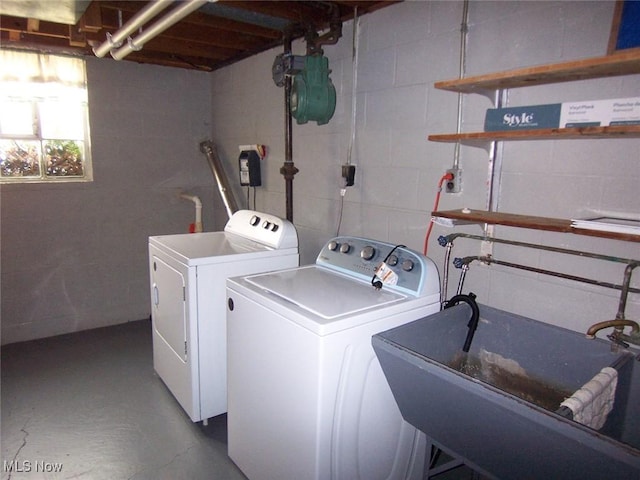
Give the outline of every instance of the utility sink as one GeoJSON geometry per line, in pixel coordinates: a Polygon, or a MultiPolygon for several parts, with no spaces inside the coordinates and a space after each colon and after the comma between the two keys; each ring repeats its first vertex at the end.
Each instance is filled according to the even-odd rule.
{"type": "Polygon", "coordinates": [[[467,354],[462,352],[472,308],[468,304],[459,304],[438,313],[376,335],[372,339],[372,344],[404,419],[424,432],[434,443],[487,477],[501,479],[640,479],[640,367],[634,355],[627,351],[613,352],[608,341],[587,339],[582,334],[481,305],[479,325],[467,354]],[[599,373],[605,367],[613,367],[619,372],[613,409],[601,429],[595,430],[573,420],[559,404],[599,373]]]}

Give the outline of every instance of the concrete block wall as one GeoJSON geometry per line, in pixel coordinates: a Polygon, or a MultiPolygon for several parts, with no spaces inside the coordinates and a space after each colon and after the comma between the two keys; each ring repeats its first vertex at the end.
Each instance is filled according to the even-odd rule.
{"type": "Polygon", "coordinates": [[[224,226],[225,212],[213,186],[213,178],[204,155],[199,151],[199,142],[210,137],[210,88],[207,73],[88,58],[87,62],[94,182],[86,183],[1,185],[1,253],[2,343],[6,344],[147,318],[150,314],[147,241],[149,235],[186,233],[195,216],[194,204],[178,198],[180,190],[202,197],[205,229],[214,231],[224,226]]]}
{"type": "MultiPolygon", "coordinates": [[[[205,159],[197,147],[200,140],[214,140],[243,207],[246,191],[238,186],[238,145],[260,143],[268,146],[269,154],[262,164],[263,186],[257,189],[257,209],[285,216],[284,183],[279,171],[284,159],[284,91],[273,84],[270,67],[281,49],[274,49],[210,74],[94,58],[87,58],[95,182],[86,184],[60,185],[6,185],[0,186],[2,343],[10,343],[145,318],[149,315],[147,236],[183,232],[193,218],[193,205],[176,197],[179,189],[202,196],[206,231],[221,230],[226,218],[205,159]]],[[[457,94],[433,89],[433,82],[458,77],[462,1],[405,1],[365,16],[360,19],[356,134],[351,161],[357,166],[356,183],[345,195],[340,233],[375,238],[422,249],[438,180],[453,161],[454,145],[427,142],[428,134],[456,131],[457,94]]],[[[573,218],[600,212],[640,215],[640,139],[539,141],[504,143],[499,211],[573,218]]],[[[525,2],[471,1],[466,72],[467,76],[538,64],[586,58],[606,54],[614,2],[532,1],[525,2]]],[[[347,22],[339,44],[325,47],[338,97],[335,117],[326,125],[294,125],[293,159],[300,170],[294,181],[294,222],[298,228],[302,263],[312,263],[322,245],[337,233],[341,208],[341,167],[347,160],[351,135],[352,53],[353,22],[347,22]]],[[[597,321],[614,318],[618,307],[618,291],[495,266],[472,265],[463,291],[474,291],[483,303],[580,331],[597,321]]],[[[510,90],[509,105],[638,96],[640,76],[630,76],[510,90]]],[[[495,258],[617,283],[622,281],[622,265],[494,244],[495,258]]],[[[495,236],[639,259],[639,244],[497,226],[495,236]]],[[[440,208],[486,208],[487,152],[481,148],[462,147],[463,192],[442,197],[440,208]]],[[[462,131],[479,131],[491,100],[478,95],[465,95],[462,131]]],[[[444,250],[435,243],[438,236],[454,231],[435,226],[427,252],[442,269],[444,250]]],[[[477,241],[457,240],[452,256],[479,255],[477,241]]],[[[640,301],[637,294],[629,296],[626,318],[640,318],[640,301]]],[[[480,226],[466,226],[457,230],[481,235],[480,226]]],[[[460,271],[451,270],[449,298],[460,271]]],[[[305,44],[296,41],[293,53],[305,54],[305,44]]],[[[637,271],[632,286],[640,288],[637,271]]]]}
{"type": "MultiPolygon", "coordinates": [[[[427,142],[427,134],[456,132],[457,94],[433,89],[433,82],[458,77],[462,2],[416,2],[399,3],[360,19],[356,138],[351,161],[357,166],[355,186],[346,191],[340,233],[402,243],[421,251],[440,176],[452,165],[454,145],[427,142]]],[[[640,216],[640,139],[511,142],[503,144],[499,211],[564,218],[582,217],[601,212],[640,216]]],[[[489,2],[470,2],[466,76],[542,64],[606,55],[614,2],[489,2]]],[[[294,179],[294,220],[300,236],[302,263],[311,263],[324,242],[336,234],[340,211],[341,165],[347,161],[351,129],[352,67],[351,49],[353,22],[346,23],[339,45],[325,47],[338,97],[335,116],[328,125],[294,125],[293,159],[300,171],[294,179]]],[[[223,148],[230,169],[237,168],[237,144],[266,143],[271,151],[263,166],[264,186],[257,190],[258,208],[284,215],[284,181],[278,171],[284,160],[283,113],[283,90],[275,86],[270,76],[270,67],[278,48],[211,74],[213,138],[223,148]]],[[[472,265],[463,290],[476,292],[480,302],[582,332],[593,322],[614,318],[618,308],[618,291],[502,267],[472,265]]],[[[513,106],[577,100],[638,96],[639,75],[510,90],[508,104],[513,106]]],[[[494,258],[621,284],[623,265],[494,244],[494,258]]],[[[494,234],[499,237],[637,259],[640,255],[639,244],[496,226],[494,234]]],[[[462,146],[459,160],[463,173],[463,192],[441,196],[440,209],[468,208],[485,209],[487,200],[488,155],[484,149],[462,146]]],[[[464,96],[462,131],[482,131],[485,110],[493,105],[489,99],[478,95],[464,96]]],[[[435,242],[438,236],[454,231],[436,225],[432,232],[428,253],[442,269],[444,250],[435,242]]],[[[479,255],[480,247],[477,241],[457,240],[452,256],[479,255]]],[[[630,295],[626,318],[640,318],[639,295],[630,295]]],[[[460,270],[451,269],[449,297],[453,295],[460,270]]],[[[481,235],[480,226],[465,226],[457,230],[481,235]]],[[[305,54],[305,44],[294,43],[294,54],[305,54]]],[[[631,285],[640,285],[638,274],[631,285]]]]}

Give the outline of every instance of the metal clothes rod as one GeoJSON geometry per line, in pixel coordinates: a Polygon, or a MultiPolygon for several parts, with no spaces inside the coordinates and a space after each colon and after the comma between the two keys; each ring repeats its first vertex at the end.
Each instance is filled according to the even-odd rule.
{"type": "Polygon", "coordinates": [[[151,19],[160,12],[170,6],[174,2],[171,0],[157,0],[146,6],[135,15],[118,30],[113,35],[107,34],[107,40],[98,47],[93,49],[94,54],[98,57],[103,57],[113,49],[121,46],[123,40],[138,28],[151,19]]]}
{"type": "MultiPolygon", "coordinates": [[[[498,260],[492,257],[472,256],[460,258],[454,258],[454,265],[458,268],[463,268],[467,265],[476,260],[489,264],[495,264],[518,269],[565,279],[612,289],[621,290],[624,286],[608,282],[604,282],[587,278],[539,268],[498,260]]],[[[627,292],[640,293],[640,288],[628,287],[627,292]]]]}
{"type": "Polygon", "coordinates": [[[457,238],[466,238],[483,241],[505,244],[530,248],[558,253],[574,255],[602,260],[607,261],[628,264],[640,261],[640,260],[631,259],[576,250],[569,249],[558,247],[554,247],[524,242],[470,234],[460,233],[455,233],[448,235],[439,237],[438,241],[441,246],[445,246],[452,242],[457,238]]]}

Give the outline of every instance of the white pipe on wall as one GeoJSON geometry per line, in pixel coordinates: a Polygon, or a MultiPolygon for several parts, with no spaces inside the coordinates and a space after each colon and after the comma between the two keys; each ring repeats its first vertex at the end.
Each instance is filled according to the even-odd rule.
{"type": "Polygon", "coordinates": [[[172,4],[174,0],[156,0],[146,6],[135,15],[118,30],[113,35],[107,34],[107,40],[98,47],[93,49],[94,54],[98,57],[104,57],[110,51],[121,46],[121,42],[130,34],[145,23],[152,19],[157,14],[172,4]]]}
{"type": "Polygon", "coordinates": [[[153,24],[134,39],[129,38],[127,44],[116,50],[111,52],[112,57],[116,60],[120,60],[127,56],[131,52],[141,49],[143,45],[185,17],[205,4],[210,0],[192,0],[183,3],[168,14],[153,24]]]}
{"type": "Polygon", "coordinates": [[[180,194],[181,198],[192,201],[195,205],[195,214],[194,233],[199,233],[203,231],[202,216],[202,203],[199,197],[186,194],[180,194]]]}

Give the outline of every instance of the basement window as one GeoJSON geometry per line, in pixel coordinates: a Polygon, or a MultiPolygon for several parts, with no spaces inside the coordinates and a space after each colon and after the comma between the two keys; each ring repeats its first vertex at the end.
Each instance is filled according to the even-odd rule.
{"type": "Polygon", "coordinates": [[[0,54],[2,69],[0,76],[0,183],[91,181],[92,177],[85,60],[78,58],[1,49],[0,54]]]}

